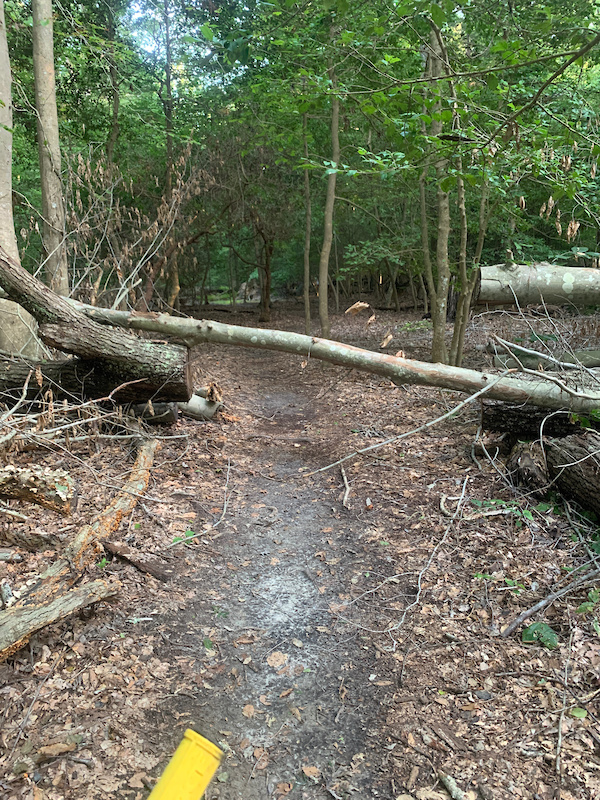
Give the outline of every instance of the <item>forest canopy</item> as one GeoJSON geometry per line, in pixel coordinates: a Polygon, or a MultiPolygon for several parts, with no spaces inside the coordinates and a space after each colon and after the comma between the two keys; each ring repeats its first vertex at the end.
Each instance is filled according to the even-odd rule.
{"type": "MultiPolygon", "coordinates": [[[[254,283],[261,285],[261,321],[268,321],[270,292],[299,296],[319,291],[321,335],[328,336],[328,291],[336,301],[363,292],[374,293],[380,303],[400,308],[399,288],[433,315],[433,359],[460,365],[464,325],[479,264],[546,261],[563,265],[597,266],[597,126],[598,64],[597,7],[591,2],[519,4],[388,2],[353,5],[345,0],[201,3],[92,2],[48,4],[38,32],[53,22],[60,179],[64,219],[48,225],[62,236],[64,293],[96,305],[160,310],[211,301],[234,303],[254,283]],[[451,294],[459,296],[454,340],[448,349],[442,332],[451,294]]],[[[45,207],[35,135],[41,116],[34,86],[36,13],[42,2],[5,2],[6,28],[12,73],[14,220],[23,264],[35,272],[44,263],[50,284],[56,271],[44,233],[45,207]]],[[[50,175],[57,173],[57,156],[51,158],[50,175]]]]}

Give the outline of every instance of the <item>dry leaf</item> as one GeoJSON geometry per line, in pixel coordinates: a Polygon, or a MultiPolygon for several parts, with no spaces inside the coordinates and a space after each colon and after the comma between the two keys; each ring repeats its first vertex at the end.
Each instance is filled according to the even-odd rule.
{"type": "Polygon", "coordinates": [[[367,328],[373,323],[376,321],[376,315],[373,313],[367,322],[367,328]]]}
{"type": "Polygon", "coordinates": [[[388,332],[382,341],[379,346],[381,350],[382,349],[388,346],[392,340],[393,336],[391,332],[388,332]]]}
{"type": "Polygon", "coordinates": [[[369,304],[363,301],[358,301],[344,311],[347,315],[349,313],[355,315],[361,311],[365,309],[369,308],[369,304]]]}
{"type": "Polygon", "coordinates": [[[76,743],[57,743],[51,745],[43,746],[38,749],[39,754],[50,757],[54,757],[59,756],[65,753],[74,751],[76,748],[76,743]]]}
{"type": "Polygon", "coordinates": [[[286,782],[282,782],[277,784],[276,788],[277,796],[278,798],[283,797],[291,792],[293,787],[291,783],[286,782]]]}
{"type": "Polygon", "coordinates": [[[128,782],[128,786],[132,788],[146,788],[142,778],[148,778],[144,772],[140,772],[133,775],[128,782]]]}
{"type": "Polygon", "coordinates": [[[273,651],[267,658],[267,664],[274,668],[278,668],[286,664],[288,657],[287,655],[279,651],[273,651]]]}
{"type": "Polygon", "coordinates": [[[317,780],[321,777],[321,772],[319,768],[315,766],[303,766],[302,771],[306,776],[312,779],[317,780]]]}
{"type": "Polygon", "coordinates": [[[281,692],[279,696],[280,698],[284,698],[290,695],[293,691],[293,687],[291,688],[289,688],[281,692]]]}
{"type": "Polygon", "coordinates": [[[257,760],[255,767],[256,770],[262,770],[267,768],[269,762],[268,755],[265,749],[261,747],[257,747],[254,751],[253,755],[257,760]]]}
{"type": "Polygon", "coordinates": [[[400,350],[395,353],[395,357],[400,358],[406,358],[405,352],[402,350],[400,350]]]}
{"type": "Polygon", "coordinates": [[[264,695],[260,695],[259,699],[262,704],[266,706],[270,706],[272,704],[267,700],[267,696],[263,694],[264,695]]]}
{"type": "Polygon", "coordinates": [[[300,712],[298,708],[294,706],[289,706],[290,713],[300,722],[302,721],[302,717],[300,712]]]}
{"type": "Polygon", "coordinates": [[[242,710],[242,714],[246,717],[250,719],[254,717],[255,713],[254,705],[250,704],[246,704],[242,710]]]}

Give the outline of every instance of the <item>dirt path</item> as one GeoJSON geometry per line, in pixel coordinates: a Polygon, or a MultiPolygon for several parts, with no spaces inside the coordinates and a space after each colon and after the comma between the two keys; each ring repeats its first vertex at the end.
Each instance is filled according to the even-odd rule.
{"type": "Polygon", "coordinates": [[[232,488],[231,513],[219,539],[211,544],[210,566],[192,578],[199,591],[183,612],[184,624],[170,629],[165,646],[181,641],[190,642],[190,655],[199,658],[213,675],[211,691],[185,703],[192,725],[225,748],[229,756],[220,779],[207,793],[207,799],[248,800],[275,797],[329,798],[359,791],[361,796],[381,796],[377,790],[383,755],[379,734],[379,709],[376,652],[356,625],[339,619],[338,612],[356,575],[374,567],[372,556],[366,555],[363,541],[364,524],[342,506],[338,493],[324,477],[303,478],[303,472],[315,468],[306,424],[319,418],[311,386],[301,383],[289,390],[289,379],[282,382],[280,369],[270,370],[272,355],[249,353],[261,377],[262,389],[254,401],[255,423],[240,444],[226,446],[236,464],[230,478],[232,488]],[[211,654],[207,660],[204,643],[208,620],[211,654]]]}

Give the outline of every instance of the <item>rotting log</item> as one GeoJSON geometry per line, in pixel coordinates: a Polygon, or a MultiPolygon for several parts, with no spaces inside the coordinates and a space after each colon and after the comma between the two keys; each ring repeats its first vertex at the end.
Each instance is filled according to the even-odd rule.
{"type": "MultiPolygon", "coordinates": [[[[533,405],[517,405],[495,401],[483,401],[482,406],[481,426],[483,430],[510,434],[517,438],[528,440],[538,438],[542,435],[548,437],[562,437],[576,434],[582,431],[581,425],[567,412],[550,413],[533,405]]],[[[590,418],[590,425],[595,426],[594,420],[590,418]]]]}
{"type": "Polygon", "coordinates": [[[583,307],[600,304],[600,271],[596,269],[575,267],[567,267],[552,265],[545,261],[534,265],[500,264],[480,268],[481,282],[476,302],[480,305],[513,305],[517,302],[522,305],[545,303],[556,304],[567,304],[578,307],[583,307]]]}
{"type": "MultiPolygon", "coordinates": [[[[187,401],[191,396],[193,390],[188,352],[185,347],[167,342],[153,342],[120,330],[100,325],[87,317],[64,298],[54,293],[13,260],[0,247],[0,284],[11,298],[32,314],[39,323],[39,336],[47,345],[75,355],[84,362],[74,380],[86,375],[86,365],[93,378],[93,383],[100,387],[99,395],[92,393],[91,397],[112,394],[118,402],[156,400],[187,401]]],[[[63,362],[60,369],[68,369],[63,362]]],[[[73,393],[79,397],[82,391],[73,393]]],[[[87,378],[82,382],[85,387],[87,378]]]]}
{"type": "Polygon", "coordinates": [[[592,511],[600,518],[600,434],[595,431],[585,431],[575,435],[559,439],[553,439],[544,443],[544,448],[548,470],[552,483],[565,498],[573,499],[586,509],[592,511]]]}
{"type": "Polygon", "coordinates": [[[423,362],[362,349],[338,342],[286,331],[250,328],[211,321],[174,318],[166,314],[144,313],[108,310],[75,303],[90,318],[108,325],[117,325],[176,337],[190,347],[207,342],[279,351],[316,359],[380,375],[398,384],[413,384],[443,388],[470,394],[485,391],[487,397],[517,404],[529,403],[544,408],[556,410],[564,409],[574,412],[584,412],[600,407],[600,391],[577,392],[546,381],[542,374],[529,380],[481,372],[437,363],[423,362]]]}
{"type": "Polygon", "coordinates": [[[600,432],[589,430],[565,437],[544,439],[543,444],[539,439],[532,442],[520,442],[515,445],[507,461],[507,468],[513,483],[523,485],[539,496],[543,496],[550,490],[558,491],[565,499],[575,501],[585,509],[593,512],[600,517],[600,432]]]}
{"type": "MultiPolygon", "coordinates": [[[[147,440],[142,442],[128,480],[106,508],[101,512],[93,523],[83,526],[64,552],[41,576],[27,594],[8,610],[0,614],[0,659],[11,654],[28,641],[30,635],[45,625],[71,612],[52,618],[48,608],[52,609],[53,614],[63,609],[62,598],[69,594],[72,587],[81,577],[84,571],[101,556],[102,548],[100,542],[108,538],[118,527],[122,518],[133,510],[139,497],[146,490],[155,451],[158,445],[157,440],[147,440]],[[42,618],[50,620],[39,625],[38,610],[42,618]]],[[[86,585],[78,588],[84,590],[86,585]]]]}
{"type": "Polygon", "coordinates": [[[82,608],[117,594],[121,584],[115,580],[96,580],[70,590],[40,605],[23,607],[15,605],[0,613],[0,661],[5,659],[27,644],[32,634],[46,626],[59,621],[82,608]]]}
{"type": "Polygon", "coordinates": [[[26,467],[20,467],[13,465],[8,465],[0,469],[0,497],[10,499],[18,499],[36,504],[65,515],[70,515],[75,494],[75,484],[69,473],[61,469],[52,469],[34,465],[26,467]]]}

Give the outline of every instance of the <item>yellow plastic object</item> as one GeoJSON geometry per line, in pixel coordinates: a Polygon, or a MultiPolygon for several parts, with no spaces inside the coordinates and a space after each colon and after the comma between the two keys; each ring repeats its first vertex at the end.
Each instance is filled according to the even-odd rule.
{"type": "Polygon", "coordinates": [[[209,784],[221,761],[223,753],[217,746],[191,729],[185,731],[184,737],[175,753],[147,800],[200,800],[206,788],[209,784]]]}

